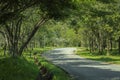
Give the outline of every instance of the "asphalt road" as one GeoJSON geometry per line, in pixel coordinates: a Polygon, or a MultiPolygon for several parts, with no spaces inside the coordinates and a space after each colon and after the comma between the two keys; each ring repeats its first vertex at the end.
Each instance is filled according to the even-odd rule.
{"type": "Polygon", "coordinates": [[[75,48],[58,48],[60,49],[55,49],[47,52],[44,54],[43,55],[46,59],[50,61],[54,64],[60,67],[70,74],[75,80],[120,80],[120,65],[112,65],[105,63],[97,61],[94,61],[86,59],[74,54],[74,51],[77,49],[75,48]]]}

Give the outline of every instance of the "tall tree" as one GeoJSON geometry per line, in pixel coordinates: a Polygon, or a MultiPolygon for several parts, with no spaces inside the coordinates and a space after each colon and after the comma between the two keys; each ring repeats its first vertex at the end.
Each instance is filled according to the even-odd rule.
{"type": "MultiPolygon", "coordinates": [[[[13,55],[14,56],[22,55],[22,53],[24,49],[27,45],[38,30],[45,22],[52,18],[54,19],[58,19],[65,18],[67,15],[68,17],[68,12],[65,10],[69,10],[71,8],[75,8],[76,4],[76,1],[78,0],[70,0],[66,1],[62,0],[58,1],[54,0],[25,0],[27,1],[19,0],[0,0],[0,12],[3,12],[1,13],[0,14],[0,24],[2,24],[5,29],[7,34],[8,40],[10,43],[10,51],[13,55]],[[35,23],[32,29],[26,39],[21,45],[21,46],[18,47],[18,42],[21,30],[22,24],[21,26],[22,19],[21,15],[24,14],[21,12],[26,11],[27,11],[28,8],[32,8],[30,7],[38,7],[39,9],[40,19],[36,21],[36,25],[35,23]]],[[[34,8],[31,9],[35,10],[34,8]]]]}

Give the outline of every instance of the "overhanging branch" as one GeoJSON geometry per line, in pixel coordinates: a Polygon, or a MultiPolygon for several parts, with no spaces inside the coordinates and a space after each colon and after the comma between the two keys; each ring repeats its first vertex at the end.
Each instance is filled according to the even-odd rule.
{"type": "Polygon", "coordinates": [[[34,28],[31,33],[28,37],[26,41],[23,43],[19,50],[19,55],[21,55],[24,49],[30,41],[35,34],[41,26],[43,24],[49,19],[45,17],[43,17],[34,27],[34,28]]]}

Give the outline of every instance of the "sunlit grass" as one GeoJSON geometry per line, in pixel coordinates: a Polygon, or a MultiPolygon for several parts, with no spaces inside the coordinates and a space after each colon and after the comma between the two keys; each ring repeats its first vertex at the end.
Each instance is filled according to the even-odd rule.
{"type": "Polygon", "coordinates": [[[58,67],[47,61],[43,58],[39,58],[40,62],[42,62],[42,66],[43,65],[48,68],[46,69],[50,69],[48,70],[54,74],[53,80],[72,80],[70,76],[68,74],[58,67]]]}
{"type": "MultiPolygon", "coordinates": [[[[62,69],[54,65],[50,62],[46,60],[40,55],[43,54],[43,52],[53,48],[36,48],[33,50],[33,54],[34,52],[37,52],[37,55],[36,56],[37,56],[37,58],[38,58],[39,62],[41,62],[42,65],[45,66],[50,72],[54,74],[54,76],[53,76],[53,80],[72,80],[72,77],[70,77],[70,75],[64,71],[62,69]]],[[[31,62],[35,60],[33,60],[33,55],[32,58],[29,55],[27,55],[28,53],[26,52],[24,56],[26,56],[27,59],[30,61],[31,61],[31,62]],[[26,56],[27,55],[27,56],[26,56]]]]}
{"type": "Polygon", "coordinates": [[[82,48],[80,48],[78,49],[76,54],[77,54],[88,59],[100,61],[106,62],[112,64],[120,64],[120,55],[108,55],[110,56],[104,55],[97,55],[94,53],[90,53],[90,51],[89,51],[84,48],[80,49],[82,48]]]}
{"type": "Polygon", "coordinates": [[[0,80],[35,80],[38,73],[38,69],[36,65],[31,62],[27,61],[26,59],[22,57],[20,58],[7,57],[5,58],[1,58],[0,61],[0,80]]]}
{"type": "MultiPolygon", "coordinates": [[[[50,50],[52,48],[34,48],[33,50],[29,51],[25,51],[22,56],[22,57],[13,58],[13,57],[4,56],[3,53],[1,53],[0,58],[0,80],[36,80],[37,77],[39,72],[39,66],[37,66],[34,62],[34,53],[37,53],[37,55],[36,55],[39,61],[40,62],[41,62],[43,66],[45,66],[52,74],[53,72],[54,77],[53,75],[53,80],[71,80],[71,78],[68,74],[58,67],[49,62],[44,59],[41,55],[44,51],[50,50]],[[31,56],[30,54],[31,51],[31,56]]],[[[2,50],[1,52],[3,52],[2,50]]]]}

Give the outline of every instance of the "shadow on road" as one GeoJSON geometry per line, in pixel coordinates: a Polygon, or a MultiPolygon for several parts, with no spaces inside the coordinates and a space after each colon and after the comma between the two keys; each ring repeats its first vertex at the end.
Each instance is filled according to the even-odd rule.
{"type": "Polygon", "coordinates": [[[59,49],[61,50],[53,50],[49,52],[50,53],[46,55],[47,58],[56,65],[62,68],[69,73],[76,79],[74,80],[120,80],[120,66],[116,65],[112,65],[105,63],[97,61],[89,60],[86,59],[78,56],[69,52],[70,51],[66,51],[59,49]]]}

